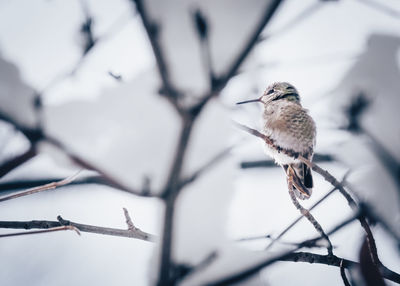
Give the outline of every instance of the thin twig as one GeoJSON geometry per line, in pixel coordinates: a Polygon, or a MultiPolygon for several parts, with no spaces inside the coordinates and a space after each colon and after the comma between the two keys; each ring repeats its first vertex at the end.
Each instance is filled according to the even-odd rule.
{"type": "Polygon", "coordinates": [[[42,230],[29,231],[12,233],[4,234],[0,234],[0,238],[9,237],[26,235],[39,234],[51,232],[53,232],[65,230],[71,230],[75,231],[79,236],[80,234],[80,230],[75,227],[71,225],[65,225],[67,226],[63,226],[53,227],[48,229],[42,230]]]}
{"type": "Polygon", "coordinates": [[[260,21],[249,37],[247,41],[243,46],[243,48],[238,55],[232,62],[225,73],[220,76],[215,78],[213,82],[211,91],[204,95],[202,99],[191,109],[191,114],[197,114],[207,103],[212,97],[217,96],[224,87],[225,87],[229,80],[237,74],[239,68],[252,50],[257,43],[262,32],[266,26],[270,21],[280,5],[284,0],[272,0],[266,7],[264,14],[260,17],[260,21]]]}
{"type": "Polygon", "coordinates": [[[78,172],[71,176],[59,181],[55,182],[51,182],[51,183],[32,188],[18,193],[16,194],[5,196],[0,198],[0,202],[1,202],[29,195],[52,189],[56,189],[57,187],[64,186],[70,183],[79,175],[82,170],[79,170],[78,172]]]}
{"type": "Polygon", "coordinates": [[[159,39],[159,27],[157,23],[153,22],[148,15],[143,0],[132,0],[130,1],[136,4],[136,9],[140,16],[142,20],[143,25],[148,35],[149,40],[152,47],[153,53],[156,60],[157,65],[159,74],[162,81],[162,94],[166,95],[166,97],[173,105],[178,113],[182,115],[182,109],[178,103],[177,99],[181,96],[180,92],[174,87],[170,81],[169,71],[159,39]]]}
{"type": "MultiPolygon", "coordinates": [[[[0,192],[18,190],[31,188],[42,185],[48,184],[53,182],[62,180],[64,178],[46,178],[42,179],[17,179],[17,180],[0,183],[0,192]]],[[[69,183],[69,185],[75,185],[96,184],[103,185],[113,187],[103,176],[97,175],[93,175],[95,176],[80,177],[69,183]]]]}

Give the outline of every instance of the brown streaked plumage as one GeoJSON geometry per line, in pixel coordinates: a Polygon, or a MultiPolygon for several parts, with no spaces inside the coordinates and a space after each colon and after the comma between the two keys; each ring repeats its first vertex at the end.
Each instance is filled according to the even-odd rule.
{"type": "MultiPolygon", "coordinates": [[[[257,102],[261,102],[264,108],[263,113],[263,128],[264,134],[271,138],[279,149],[284,149],[290,152],[299,154],[311,161],[315,144],[316,132],[315,124],[313,120],[306,110],[302,107],[298,92],[291,84],[284,82],[278,82],[269,86],[261,97],[257,99],[238,103],[257,102]]],[[[298,198],[303,199],[309,198],[312,192],[313,182],[311,171],[308,166],[295,158],[284,154],[278,150],[266,144],[265,151],[279,164],[283,167],[287,175],[291,175],[294,177],[295,193],[298,198]]]]}

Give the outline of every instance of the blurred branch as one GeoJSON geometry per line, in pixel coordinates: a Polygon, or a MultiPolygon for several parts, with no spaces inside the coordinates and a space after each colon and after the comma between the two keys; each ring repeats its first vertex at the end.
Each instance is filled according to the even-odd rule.
{"type": "Polygon", "coordinates": [[[359,255],[360,267],[361,273],[367,286],[384,286],[387,284],[385,284],[381,273],[380,272],[379,265],[377,265],[373,259],[370,254],[368,239],[366,236],[363,240],[363,243],[360,250],[359,255]]]}
{"type": "MultiPolygon", "coordinates": [[[[37,186],[48,184],[53,182],[62,180],[62,178],[49,178],[45,179],[24,179],[12,181],[8,181],[0,184],[0,192],[16,190],[27,188],[31,188],[37,186]]],[[[78,179],[76,179],[68,184],[71,185],[75,185],[96,184],[108,186],[113,186],[102,176],[96,175],[98,176],[90,176],[78,179]]]]}
{"type": "Polygon", "coordinates": [[[382,4],[382,1],[364,0],[357,0],[360,2],[386,15],[394,18],[398,20],[399,18],[400,20],[400,11],[394,9],[384,4],[382,4]]]}
{"type": "Polygon", "coordinates": [[[395,156],[393,156],[375,136],[365,128],[363,126],[361,122],[364,114],[371,104],[370,100],[363,91],[359,91],[351,100],[349,106],[346,107],[344,111],[346,118],[348,121],[347,125],[341,128],[357,135],[361,134],[366,136],[369,140],[371,146],[377,157],[385,168],[396,184],[397,185],[397,189],[400,195],[400,162],[397,161],[395,156]]]}
{"type": "Polygon", "coordinates": [[[279,6],[283,1],[281,0],[272,0],[266,8],[261,18],[260,22],[254,30],[250,36],[247,42],[243,47],[243,49],[232,63],[225,74],[218,78],[217,84],[214,88],[214,91],[217,92],[223,89],[229,80],[237,73],[238,69],[258,41],[259,37],[261,33],[272,18],[279,6]]]}
{"type": "Polygon", "coordinates": [[[206,72],[208,73],[210,86],[210,90],[212,90],[216,78],[214,72],[212,60],[210,47],[209,40],[209,33],[208,22],[206,18],[198,8],[193,13],[193,17],[197,33],[199,37],[200,41],[203,62],[204,62],[206,72]]]}
{"type": "Polygon", "coordinates": [[[79,170],[78,172],[71,176],[59,181],[53,182],[43,185],[29,189],[25,191],[20,192],[16,194],[0,197],[0,202],[18,198],[20,197],[29,195],[48,190],[57,188],[58,187],[66,185],[72,182],[79,174],[82,170],[79,170]]]}
{"type": "MultiPolygon", "coordinates": [[[[264,14],[261,18],[261,21],[252,34],[237,58],[235,59],[225,75],[218,79],[213,80],[210,54],[208,54],[210,67],[211,89],[197,104],[190,108],[182,108],[178,100],[181,96],[180,92],[176,89],[170,81],[169,72],[159,39],[159,31],[160,27],[156,23],[152,21],[147,13],[143,0],[130,0],[135,4],[149,38],[162,82],[162,92],[169,100],[181,117],[182,125],[179,139],[175,151],[175,156],[168,177],[167,181],[163,189],[162,198],[166,204],[165,209],[161,255],[158,281],[158,285],[170,285],[174,284],[178,277],[173,277],[176,275],[175,266],[171,258],[173,226],[174,206],[182,186],[183,181],[181,177],[183,163],[194,122],[208,101],[222,90],[231,77],[235,75],[239,67],[255,44],[261,32],[272,16],[279,5],[282,1],[274,0],[269,4],[264,14]]],[[[204,42],[208,32],[207,22],[203,16],[198,13],[195,16],[195,23],[200,39],[204,42]]],[[[199,170],[201,171],[190,178],[189,181],[193,180],[204,170],[199,170]]]]}
{"type": "Polygon", "coordinates": [[[263,41],[271,38],[272,37],[276,37],[281,35],[287,31],[290,30],[298,25],[303,21],[310,18],[314,12],[315,13],[316,12],[324,5],[319,1],[312,3],[294,17],[292,18],[285,24],[281,27],[269,34],[261,38],[260,36],[259,41],[263,41]]]}
{"type": "Polygon", "coordinates": [[[23,164],[31,159],[37,155],[35,148],[31,147],[27,150],[27,151],[22,154],[8,160],[4,162],[0,165],[0,178],[7,174],[11,171],[23,164]]]}
{"type": "Polygon", "coordinates": [[[136,8],[142,20],[143,25],[148,35],[149,40],[153,50],[157,65],[160,77],[162,81],[162,94],[165,94],[170,101],[172,102],[178,113],[182,115],[182,110],[178,104],[177,100],[181,95],[179,91],[174,87],[170,81],[169,72],[167,65],[159,39],[159,27],[157,23],[153,22],[148,15],[144,5],[143,0],[130,0],[136,4],[136,8]]]}
{"type": "MultiPolygon", "coordinates": [[[[302,247],[313,247],[317,242],[323,238],[321,236],[314,239],[308,240],[298,244],[297,247],[291,250],[267,259],[240,271],[237,272],[230,277],[226,277],[220,280],[209,283],[208,285],[230,285],[239,282],[256,273],[262,269],[278,261],[306,262],[311,263],[325,264],[326,265],[339,267],[342,265],[343,268],[359,267],[359,263],[353,261],[338,257],[332,254],[324,255],[316,254],[308,252],[295,252],[302,247]]],[[[383,277],[389,280],[400,284],[400,275],[381,264],[378,266],[383,277]]],[[[338,231],[361,215],[358,213],[357,215],[350,218],[335,227],[326,234],[331,235],[338,231]]]]}
{"type": "Polygon", "coordinates": [[[67,230],[71,230],[75,231],[79,236],[80,234],[79,230],[75,227],[71,225],[67,225],[69,226],[63,226],[53,227],[45,230],[29,231],[12,233],[4,234],[0,234],[0,238],[9,237],[19,236],[26,235],[39,234],[53,232],[67,230]]]}
{"type": "Polygon", "coordinates": [[[364,129],[362,129],[362,133],[370,140],[370,144],[375,153],[385,168],[386,170],[390,175],[395,183],[396,184],[399,195],[400,195],[400,162],[397,161],[395,156],[394,156],[378,141],[376,137],[371,134],[368,130],[364,129]]]}
{"type": "Polygon", "coordinates": [[[151,234],[144,232],[137,228],[124,230],[125,229],[119,229],[96,226],[78,223],[66,220],[65,220],[60,216],[58,216],[56,221],[37,220],[29,221],[0,221],[0,228],[17,229],[49,229],[59,227],[71,226],[77,229],[82,232],[86,232],[100,234],[105,235],[125,237],[132,238],[153,242],[157,240],[155,236],[151,234]]]}
{"type": "Polygon", "coordinates": [[[123,80],[122,76],[121,74],[117,74],[111,71],[108,71],[108,75],[115,79],[117,81],[122,82],[123,80]]]}
{"type": "MultiPolygon", "coordinates": [[[[251,168],[266,167],[278,167],[280,166],[276,164],[274,160],[259,160],[257,161],[245,161],[241,162],[240,167],[243,169],[251,168]]],[[[313,157],[313,162],[319,163],[332,162],[336,159],[335,158],[329,154],[320,154],[316,153],[313,157]]]]}
{"type": "Polygon", "coordinates": [[[340,274],[342,278],[343,282],[345,286],[351,286],[351,285],[348,280],[346,276],[345,269],[343,265],[343,260],[342,258],[340,265],[340,274]]]}
{"type": "Polygon", "coordinates": [[[277,10],[279,6],[284,0],[271,0],[265,9],[264,14],[260,17],[260,21],[249,37],[247,41],[243,46],[243,49],[239,52],[238,56],[234,59],[229,67],[225,73],[220,76],[216,77],[212,84],[211,91],[202,98],[195,106],[191,108],[191,114],[198,114],[204,105],[213,97],[218,95],[220,91],[224,88],[230,79],[235,76],[239,68],[244,61],[247,57],[253,48],[258,42],[261,33],[265,27],[269,22],[277,10]]]}

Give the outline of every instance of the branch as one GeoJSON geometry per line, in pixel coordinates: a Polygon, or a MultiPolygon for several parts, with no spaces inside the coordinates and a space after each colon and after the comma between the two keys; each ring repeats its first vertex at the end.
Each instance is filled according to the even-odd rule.
{"type": "Polygon", "coordinates": [[[159,74],[162,81],[163,86],[162,88],[163,94],[167,95],[167,98],[170,99],[174,106],[181,115],[182,111],[179,107],[176,100],[181,95],[173,86],[170,81],[168,68],[161,46],[159,42],[159,28],[157,23],[152,22],[145,9],[144,4],[142,0],[130,0],[136,4],[136,8],[142,20],[143,25],[148,35],[149,40],[153,50],[157,65],[159,74]]]}
{"type": "Polygon", "coordinates": [[[0,198],[0,202],[1,202],[29,195],[48,190],[57,188],[58,187],[66,185],[72,182],[79,174],[82,170],[79,170],[78,172],[73,175],[62,180],[56,182],[52,182],[47,184],[32,188],[22,192],[17,193],[12,195],[6,196],[0,198]]]}
{"type": "MultiPolygon", "coordinates": [[[[36,186],[43,185],[51,183],[55,181],[61,181],[63,178],[49,178],[45,179],[36,179],[18,180],[5,182],[0,184],[0,192],[4,191],[8,191],[22,189],[32,188],[36,186]]],[[[97,176],[90,176],[82,178],[76,179],[68,184],[70,185],[75,185],[94,184],[98,184],[113,187],[103,176],[95,175],[97,176]]]]}
{"type": "Polygon", "coordinates": [[[66,226],[71,226],[76,228],[82,232],[87,232],[105,235],[125,237],[138,239],[152,242],[156,241],[156,237],[154,235],[144,232],[139,229],[135,228],[134,231],[127,229],[128,230],[103,227],[84,224],[82,224],[66,220],[65,220],[60,216],[58,216],[56,221],[35,220],[31,221],[0,221],[0,228],[17,229],[49,229],[57,227],[66,226]]]}
{"type": "MultiPolygon", "coordinates": [[[[264,268],[278,261],[284,261],[303,262],[324,264],[339,267],[341,263],[344,268],[348,268],[359,265],[358,263],[338,257],[334,255],[322,255],[305,252],[294,252],[303,247],[312,247],[323,237],[317,237],[317,238],[305,241],[297,245],[294,249],[271,258],[269,258],[241,271],[239,271],[231,276],[208,284],[209,285],[230,285],[243,280],[264,268]]],[[[400,284],[400,275],[381,264],[380,263],[379,268],[383,277],[400,284]]],[[[347,225],[361,214],[356,215],[338,225],[328,232],[328,236],[333,234],[347,225]]]]}
{"type": "Polygon", "coordinates": [[[0,119],[11,124],[18,130],[24,134],[31,143],[32,145],[31,149],[24,155],[22,155],[24,160],[16,160],[21,163],[18,165],[15,162],[7,164],[13,168],[8,167],[4,169],[6,173],[18,166],[29,159],[33,157],[36,153],[35,146],[37,142],[41,141],[45,141],[62,151],[66,155],[74,162],[80,166],[84,168],[98,172],[107,182],[107,184],[115,188],[140,196],[147,197],[157,197],[146,190],[146,192],[136,190],[124,185],[113,178],[100,169],[84,159],[74,154],[68,150],[68,148],[55,138],[49,136],[43,133],[42,129],[35,129],[27,128],[19,124],[14,120],[10,117],[4,114],[0,113],[0,119]]]}
{"type": "MultiPolygon", "coordinates": [[[[347,201],[350,207],[355,211],[359,211],[359,207],[358,207],[356,202],[344,188],[343,184],[338,181],[327,171],[321,168],[314,163],[309,161],[298,153],[286,149],[282,149],[275,145],[273,140],[267,136],[254,129],[248,127],[238,123],[235,124],[243,130],[251,134],[264,140],[265,143],[279,152],[292,157],[297,158],[323,177],[327,181],[340,191],[347,201]]],[[[360,216],[359,219],[360,223],[367,235],[367,240],[370,253],[373,262],[377,267],[381,264],[378,257],[376,245],[372,232],[364,216],[360,216]]]]}
{"type": "Polygon", "coordinates": [[[329,256],[333,254],[333,247],[331,242],[328,236],[324,231],[322,227],[314,217],[309,211],[303,207],[301,205],[298,201],[295,196],[291,179],[288,179],[288,187],[290,196],[292,201],[295,206],[300,212],[313,226],[317,231],[326,241],[328,245],[327,248],[329,256]]]}
{"type": "Polygon", "coordinates": [[[45,135],[44,139],[49,143],[56,147],[60,150],[66,155],[75,163],[83,168],[95,171],[99,173],[103,179],[107,181],[106,184],[117,189],[125,191],[129,193],[144,197],[159,197],[152,193],[147,190],[140,190],[134,189],[121,183],[105,172],[91,163],[87,161],[83,158],[76,155],[69,151],[66,146],[64,146],[61,142],[54,138],[45,135]]]}
{"type": "MultiPolygon", "coordinates": [[[[333,256],[326,255],[322,255],[306,252],[293,252],[280,259],[280,261],[301,262],[314,263],[346,268],[346,269],[354,267],[359,267],[360,265],[359,263],[332,255],[333,256]]],[[[382,265],[380,268],[381,273],[384,278],[394,282],[400,284],[400,275],[393,271],[382,265]]]]}
{"type": "Polygon", "coordinates": [[[71,225],[66,225],[68,226],[61,226],[50,228],[45,230],[29,231],[12,233],[4,234],[0,234],[0,238],[6,237],[10,237],[26,235],[37,234],[52,232],[60,231],[65,230],[74,230],[79,236],[80,234],[79,230],[75,227],[71,225]]]}
{"type": "MultiPolygon", "coordinates": [[[[269,22],[283,0],[272,0],[265,10],[262,16],[260,21],[244,45],[243,48],[238,55],[232,62],[228,69],[224,74],[220,76],[215,78],[212,83],[211,91],[207,94],[191,109],[191,113],[195,115],[199,113],[200,111],[212,97],[218,95],[220,91],[224,88],[230,79],[235,76],[239,68],[254,47],[257,43],[261,33],[265,27],[269,22]]],[[[214,77],[211,74],[210,77],[214,77]]]]}
{"type": "Polygon", "coordinates": [[[225,74],[225,75],[221,76],[218,81],[218,85],[214,89],[215,91],[219,91],[223,89],[228,81],[237,73],[238,69],[258,41],[260,35],[264,28],[269,22],[281,3],[284,2],[281,0],[272,0],[264,12],[264,14],[261,18],[260,22],[254,30],[254,31],[250,36],[247,42],[244,46],[243,49],[232,63],[225,74]]]}
{"type": "MultiPolygon", "coordinates": [[[[287,227],[275,238],[273,239],[267,247],[266,250],[268,249],[278,240],[300,221],[300,220],[305,216],[301,215],[295,220],[287,227]]],[[[310,212],[312,210],[325,200],[337,190],[337,188],[335,187],[332,189],[320,199],[312,205],[309,209],[310,212]]],[[[349,173],[350,172],[346,173],[342,180],[343,183],[346,179],[349,173]]]]}
{"type": "Polygon", "coordinates": [[[36,156],[36,150],[32,147],[24,153],[18,156],[6,161],[0,165],[0,178],[1,178],[8,173],[29,160],[36,156]]]}

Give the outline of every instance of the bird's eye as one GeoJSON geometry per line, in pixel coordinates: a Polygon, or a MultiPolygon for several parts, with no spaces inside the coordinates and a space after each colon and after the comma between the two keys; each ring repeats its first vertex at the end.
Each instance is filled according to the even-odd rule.
{"type": "Polygon", "coordinates": [[[274,89],[270,89],[267,93],[267,95],[274,93],[274,89]]]}

